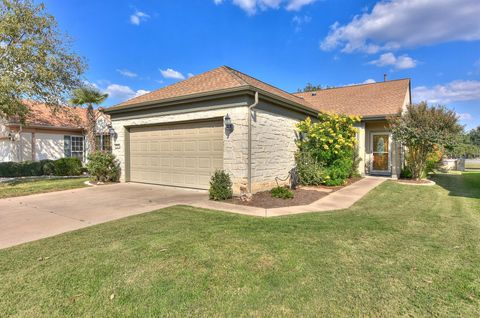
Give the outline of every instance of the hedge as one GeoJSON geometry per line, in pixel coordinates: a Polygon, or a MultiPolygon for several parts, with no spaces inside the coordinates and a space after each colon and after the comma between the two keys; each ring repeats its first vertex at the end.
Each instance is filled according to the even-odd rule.
{"type": "Polygon", "coordinates": [[[46,175],[65,176],[74,176],[82,174],[82,162],[77,158],[62,158],[57,160],[26,161],[22,162],[6,162],[0,163],[0,177],[17,177],[40,176],[46,175]]]}

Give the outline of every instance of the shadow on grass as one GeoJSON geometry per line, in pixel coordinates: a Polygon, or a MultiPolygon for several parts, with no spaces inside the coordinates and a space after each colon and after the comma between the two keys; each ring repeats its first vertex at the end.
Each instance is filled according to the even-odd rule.
{"type": "Polygon", "coordinates": [[[471,198],[480,198],[480,172],[465,172],[461,174],[436,174],[431,177],[438,185],[449,191],[449,195],[453,196],[457,196],[471,198]]]}

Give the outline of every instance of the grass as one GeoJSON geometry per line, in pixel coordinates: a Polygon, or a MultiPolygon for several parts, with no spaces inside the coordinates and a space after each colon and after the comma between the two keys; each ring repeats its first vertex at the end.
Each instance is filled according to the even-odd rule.
{"type": "Polygon", "coordinates": [[[344,211],[263,219],[178,206],[91,227],[0,251],[0,316],[36,317],[199,316],[366,316],[370,317],[419,316],[479,317],[480,310],[480,173],[466,173],[462,175],[438,175],[434,177],[438,185],[433,187],[400,185],[394,182],[386,182],[371,192],[353,207],[344,211]]]}
{"type": "Polygon", "coordinates": [[[27,180],[17,181],[5,183],[0,183],[0,199],[12,197],[22,196],[40,193],[52,192],[57,191],[85,187],[84,182],[89,179],[85,178],[76,178],[74,179],[51,179],[31,180],[27,180]]]}

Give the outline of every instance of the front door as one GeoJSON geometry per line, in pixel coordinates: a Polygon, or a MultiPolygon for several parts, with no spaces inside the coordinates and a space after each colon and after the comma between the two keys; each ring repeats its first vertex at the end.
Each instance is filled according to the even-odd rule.
{"type": "Polygon", "coordinates": [[[372,173],[379,173],[383,174],[390,173],[390,137],[388,133],[374,133],[371,138],[372,160],[372,168],[371,166],[372,173]]]}

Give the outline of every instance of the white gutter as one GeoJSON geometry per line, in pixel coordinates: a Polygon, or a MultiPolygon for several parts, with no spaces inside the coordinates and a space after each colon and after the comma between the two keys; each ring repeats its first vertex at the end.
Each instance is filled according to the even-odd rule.
{"type": "Polygon", "coordinates": [[[248,165],[247,169],[248,173],[248,192],[251,193],[252,191],[252,137],[252,110],[258,105],[259,101],[259,95],[257,90],[255,93],[255,100],[253,104],[248,107],[248,165]]]}

